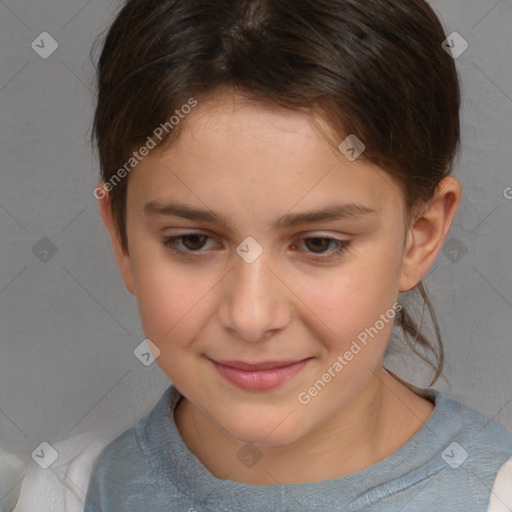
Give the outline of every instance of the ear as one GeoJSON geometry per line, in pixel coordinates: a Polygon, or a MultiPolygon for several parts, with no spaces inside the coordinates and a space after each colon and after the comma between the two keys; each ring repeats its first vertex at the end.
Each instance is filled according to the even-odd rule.
{"type": "Polygon", "coordinates": [[[441,250],[454,218],[461,200],[461,185],[454,176],[448,176],[439,183],[434,196],[420,213],[407,233],[399,285],[399,291],[404,292],[410,290],[415,287],[428,271],[441,250]]]}
{"type": "Polygon", "coordinates": [[[126,289],[135,296],[135,290],[132,270],[130,258],[128,252],[124,252],[118,230],[114,220],[111,203],[109,195],[103,187],[105,183],[101,181],[96,190],[101,192],[97,196],[100,212],[104,223],[107,229],[113,249],[115,257],[123,279],[126,289]]]}

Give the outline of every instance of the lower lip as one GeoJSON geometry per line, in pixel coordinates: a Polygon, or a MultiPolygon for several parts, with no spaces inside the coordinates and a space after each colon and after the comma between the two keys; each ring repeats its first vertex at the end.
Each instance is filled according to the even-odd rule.
{"type": "Polygon", "coordinates": [[[258,391],[262,391],[272,389],[277,387],[289,380],[299,373],[308,363],[309,359],[307,359],[288,366],[261,370],[244,370],[231,367],[212,361],[215,367],[224,378],[233,384],[243,389],[258,391]]]}

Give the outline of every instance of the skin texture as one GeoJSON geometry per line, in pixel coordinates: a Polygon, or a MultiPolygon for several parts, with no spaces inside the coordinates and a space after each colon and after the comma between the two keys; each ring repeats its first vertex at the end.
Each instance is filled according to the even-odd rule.
{"type": "Polygon", "coordinates": [[[410,227],[405,225],[403,197],[399,188],[385,172],[362,157],[352,163],[318,131],[317,125],[330,132],[321,119],[298,113],[247,102],[234,93],[222,92],[199,104],[186,120],[185,130],[170,148],[150,153],[129,176],[127,203],[128,253],[122,252],[107,196],[98,202],[126,288],[137,298],[144,333],[161,350],[156,362],[186,398],[180,402],[174,418],[186,444],[214,476],[251,484],[305,483],[339,477],[369,467],[397,450],[420,429],[433,410],[433,404],[412,392],[382,368],[382,357],[390,337],[392,320],[381,329],[308,404],[299,403],[298,394],[308,390],[366,328],[371,326],[398,301],[398,292],[412,289],[428,271],[442,247],[460,201],[461,187],[454,177],[443,179],[433,200],[423,208],[410,227]],[[223,378],[208,358],[257,362],[310,359],[302,372],[278,387],[267,391],[244,391],[223,378]],[[373,209],[377,213],[350,219],[324,221],[283,228],[275,225],[282,216],[342,203],[356,203],[373,209]],[[163,203],[177,202],[210,210],[222,216],[231,226],[143,212],[149,201],[163,203]],[[264,251],[252,264],[243,260],[235,250],[250,235],[264,251]],[[187,260],[163,245],[164,237],[196,232],[210,238],[179,239],[174,246],[190,253],[187,260]],[[262,458],[251,468],[242,464],[236,454],[247,443],[262,458]],[[336,244],[316,240],[321,235],[351,242],[346,251],[335,256],[336,244]]]}

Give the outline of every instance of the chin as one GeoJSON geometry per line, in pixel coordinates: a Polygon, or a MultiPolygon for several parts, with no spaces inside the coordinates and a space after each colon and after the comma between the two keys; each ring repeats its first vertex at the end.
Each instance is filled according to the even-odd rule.
{"type": "Polygon", "coordinates": [[[262,421],[261,412],[253,415],[245,415],[242,421],[238,418],[233,418],[233,420],[219,423],[219,425],[225,433],[237,442],[265,447],[272,447],[285,446],[291,444],[299,439],[308,432],[301,432],[305,425],[300,426],[295,424],[295,421],[288,421],[292,418],[287,418],[287,414],[281,415],[274,420],[273,417],[262,421]]]}

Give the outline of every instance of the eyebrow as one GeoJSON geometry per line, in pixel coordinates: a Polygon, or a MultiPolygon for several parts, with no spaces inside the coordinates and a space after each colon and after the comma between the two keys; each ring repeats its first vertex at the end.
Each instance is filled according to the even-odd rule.
{"type": "MultiPolygon", "coordinates": [[[[351,220],[362,217],[377,214],[377,211],[367,206],[354,203],[336,204],[327,206],[320,209],[297,213],[291,213],[286,215],[272,223],[272,227],[289,228],[303,224],[316,223],[324,221],[345,220],[351,220]]],[[[177,203],[173,203],[163,204],[156,201],[150,201],[144,205],[144,211],[145,215],[155,215],[174,216],[194,221],[201,221],[216,224],[221,224],[233,231],[228,221],[222,216],[207,209],[193,207],[185,204],[177,203]]]]}

